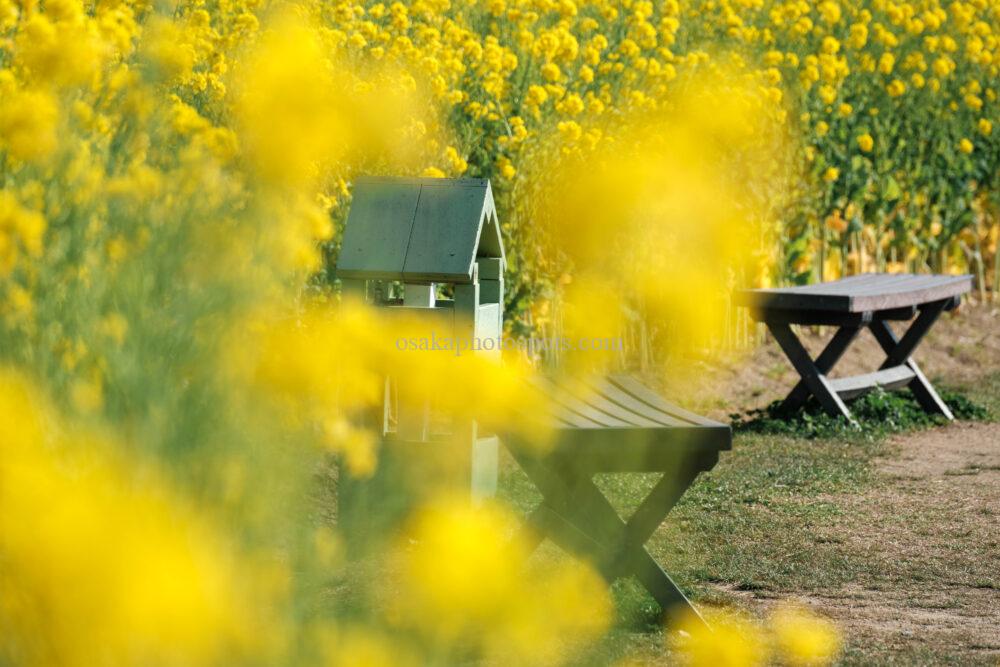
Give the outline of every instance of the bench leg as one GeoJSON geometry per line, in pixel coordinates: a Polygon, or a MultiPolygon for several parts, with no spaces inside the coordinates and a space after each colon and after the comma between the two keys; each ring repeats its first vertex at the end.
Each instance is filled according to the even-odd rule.
{"type": "Polygon", "coordinates": [[[941,414],[950,420],[954,420],[954,415],[938,394],[911,356],[920,342],[940,316],[952,302],[952,298],[929,304],[922,308],[919,315],[901,339],[897,338],[886,321],[874,321],[869,325],[873,334],[887,356],[880,369],[903,365],[908,366],[915,376],[908,386],[918,402],[927,412],[941,414]]]}
{"type": "Polygon", "coordinates": [[[514,456],[542,493],[544,500],[529,516],[525,530],[531,546],[536,546],[547,536],[563,549],[590,559],[609,583],[618,578],[634,575],[659,604],[666,615],[685,609],[704,622],[700,615],[680,589],[649,553],[644,544],[694,480],[700,470],[692,469],[664,475],[628,521],[623,521],[590,477],[567,470],[558,471],[537,461],[514,456]]]}
{"type": "MultiPolygon", "coordinates": [[[[829,384],[826,375],[827,370],[821,370],[791,329],[790,325],[784,322],[768,321],[767,325],[787,357],[801,377],[804,385],[828,413],[835,415],[841,415],[853,422],[853,418],[845,403],[829,384]]],[[[824,363],[832,367],[835,362],[834,358],[839,359],[850,340],[846,340],[850,335],[852,340],[856,332],[835,337],[836,343],[824,363]]],[[[783,403],[783,407],[796,407],[793,402],[789,405],[783,403]]],[[[794,397],[790,395],[789,399],[797,399],[798,394],[794,397]]],[[[835,343],[832,340],[828,348],[835,343]]]]}
{"type": "MultiPolygon", "coordinates": [[[[660,606],[665,615],[675,615],[679,611],[687,611],[703,622],[702,617],[676,584],[655,560],[644,545],[672,508],[673,504],[667,506],[653,503],[647,506],[645,502],[640,507],[647,507],[642,519],[635,523],[623,521],[592,480],[588,480],[581,490],[580,498],[586,500],[587,516],[581,515],[581,520],[596,518],[606,533],[607,554],[601,568],[608,573],[608,579],[634,575],[660,606]],[[658,508],[659,517],[654,526],[652,519],[653,506],[658,508]]],[[[693,480],[696,473],[676,495],[677,501],[693,480]]],[[[669,476],[664,477],[670,482],[675,481],[669,476]]]]}
{"type": "MultiPolygon", "coordinates": [[[[840,328],[814,362],[818,372],[825,375],[829,373],[842,357],[850,345],[854,342],[861,331],[860,327],[845,326],[840,328]]],[[[812,394],[808,385],[804,380],[800,380],[782,403],[782,409],[791,412],[803,406],[812,394]]]]}

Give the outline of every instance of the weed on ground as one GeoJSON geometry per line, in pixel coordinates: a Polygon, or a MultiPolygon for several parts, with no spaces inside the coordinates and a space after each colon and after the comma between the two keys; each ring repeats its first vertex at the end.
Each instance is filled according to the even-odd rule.
{"type": "MultiPolygon", "coordinates": [[[[832,416],[826,413],[818,403],[811,401],[803,408],[793,411],[784,410],[778,400],[765,408],[731,415],[734,432],[786,435],[808,439],[825,438],[845,438],[853,441],[878,439],[894,433],[906,432],[946,424],[947,420],[942,415],[925,412],[910,391],[886,392],[880,388],[847,402],[848,407],[855,418],[856,424],[841,416],[832,416]]],[[[970,398],[965,392],[946,389],[940,392],[941,397],[959,420],[970,421],[982,421],[989,418],[991,410],[970,398]]]]}

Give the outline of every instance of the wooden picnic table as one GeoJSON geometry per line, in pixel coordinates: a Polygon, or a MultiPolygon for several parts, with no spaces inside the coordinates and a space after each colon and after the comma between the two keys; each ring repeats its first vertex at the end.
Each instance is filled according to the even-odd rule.
{"type": "Polygon", "coordinates": [[[943,312],[957,308],[962,296],[972,289],[972,277],[968,275],[863,274],[835,281],[803,286],[769,289],[743,290],[736,294],[737,303],[749,308],[753,318],[765,323],[801,378],[781,405],[788,412],[799,408],[812,396],[831,414],[853,418],[844,401],[877,387],[889,390],[909,388],[924,410],[950,418],[954,417],[912,357],[915,349],[943,312]],[[864,328],[870,330],[887,357],[875,372],[844,378],[832,378],[828,375],[864,328]],[[827,325],[839,328],[823,351],[813,359],[792,330],[792,325],[827,325]],[[913,322],[900,338],[893,330],[890,321],[913,322]]]}

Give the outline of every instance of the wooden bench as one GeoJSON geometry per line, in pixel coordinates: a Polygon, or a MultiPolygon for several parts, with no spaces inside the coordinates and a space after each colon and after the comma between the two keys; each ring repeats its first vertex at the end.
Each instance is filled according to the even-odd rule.
{"type": "MultiPolygon", "coordinates": [[[[497,487],[497,446],[501,441],[545,498],[527,520],[525,529],[537,543],[547,537],[576,555],[592,560],[608,581],[634,574],[666,612],[679,606],[694,610],[684,595],[643,546],[699,473],[711,469],[731,442],[731,429],[675,407],[630,377],[620,376],[576,385],[537,377],[525,391],[539,392],[538,409],[556,435],[551,450],[530,442],[519,442],[513,433],[483,433],[476,423],[452,423],[450,433],[434,432],[429,406],[395,406],[389,383],[382,411],[372,419],[382,437],[381,460],[374,480],[355,480],[341,473],[338,483],[338,520],[349,538],[379,530],[405,512],[404,502],[419,497],[421,479],[450,477],[449,485],[461,484],[473,499],[492,496],[497,487]],[[594,475],[619,472],[661,473],[661,479],[629,520],[623,522],[593,481],[594,475]]],[[[345,288],[388,314],[420,311],[440,331],[459,338],[499,338],[502,331],[505,257],[489,181],[482,179],[375,179],[357,181],[336,271],[345,288]],[[435,284],[448,283],[455,294],[453,302],[436,299],[435,284]],[[400,282],[404,290],[402,299],[392,296],[400,282]]]]}
{"type": "Polygon", "coordinates": [[[799,408],[813,396],[828,413],[854,419],[843,401],[878,387],[890,390],[908,387],[925,411],[954,419],[953,415],[912,358],[915,349],[942,313],[958,306],[962,295],[972,289],[972,276],[955,276],[896,274],[863,274],[836,281],[788,288],[748,290],[737,293],[737,303],[748,307],[753,318],[765,323],[801,378],[782,403],[782,408],[791,411],[799,408]],[[828,375],[863,329],[870,330],[886,355],[876,372],[847,378],[833,379],[828,375]],[[791,325],[827,325],[839,328],[823,351],[814,360],[791,329],[791,325]],[[889,322],[914,320],[902,337],[897,337],[889,322]]]}
{"type": "Polygon", "coordinates": [[[508,436],[503,443],[543,496],[543,501],[528,515],[525,530],[528,543],[536,546],[547,537],[563,549],[589,559],[608,582],[634,575],[667,614],[687,610],[700,617],[687,598],[644,546],[699,474],[715,467],[721,451],[731,449],[731,428],[674,406],[630,376],[620,375],[602,379],[570,382],[539,378],[532,383],[545,399],[541,403],[556,439],[552,449],[540,449],[533,443],[522,443],[508,436]],[[660,479],[628,519],[624,521],[595,484],[594,476],[607,473],[660,473],[660,479]]]}

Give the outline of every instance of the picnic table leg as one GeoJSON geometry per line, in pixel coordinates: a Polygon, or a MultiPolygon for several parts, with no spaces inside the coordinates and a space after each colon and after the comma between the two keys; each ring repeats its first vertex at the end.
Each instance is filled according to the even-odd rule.
{"type": "Polygon", "coordinates": [[[908,386],[918,402],[927,412],[941,414],[950,420],[954,420],[954,415],[938,394],[911,356],[917,346],[943,312],[951,303],[951,298],[942,301],[934,302],[921,309],[920,314],[901,339],[897,338],[888,323],[883,320],[874,321],[869,325],[873,334],[887,356],[880,369],[903,365],[907,366],[914,374],[914,379],[908,386]]]}
{"type": "Polygon", "coordinates": [[[767,321],[768,326],[780,346],[798,373],[809,390],[817,399],[825,410],[834,415],[841,415],[853,422],[853,418],[845,403],[830,385],[824,373],[817,366],[805,348],[795,335],[788,323],[775,321],[767,321]]]}
{"type": "MultiPolygon", "coordinates": [[[[843,326],[838,330],[822,352],[816,359],[814,363],[818,371],[825,375],[831,371],[861,331],[861,327],[843,326]]],[[[804,380],[800,380],[787,396],[782,404],[782,409],[790,412],[802,407],[811,395],[809,387],[804,380]]]]}

